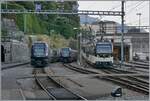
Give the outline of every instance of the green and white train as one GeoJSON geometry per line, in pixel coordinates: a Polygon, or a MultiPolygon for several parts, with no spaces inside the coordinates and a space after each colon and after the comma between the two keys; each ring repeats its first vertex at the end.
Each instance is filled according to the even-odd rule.
{"type": "Polygon", "coordinates": [[[113,66],[113,46],[112,42],[107,41],[103,41],[103,42],[90,43],[84,44],[82,46],[82,52],[81,50],[82,54],[82,57],[89,63],[93,65],[98,68],[103,68],[103,67],[105,68],[113,66]]]}

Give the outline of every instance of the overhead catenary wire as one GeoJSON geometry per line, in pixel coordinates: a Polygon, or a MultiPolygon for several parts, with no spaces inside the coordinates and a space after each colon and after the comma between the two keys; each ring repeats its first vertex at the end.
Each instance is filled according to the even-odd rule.
{"type": "Polygon", "coordinates": [[[126,12],[126,14],[130,14],[132,11],[143,3],[145,2],[143,0],[141,3],[140,1],[137,5],[130,9],[128,10],[130,11],[126,12]]]}
{"type": "MultiPolygon", "coordinates": [[[[138,4],[138,3],[142,1],[138,1],[132,4],[132,2],[130,5],[126,5],[126,7],[131,8],[129,7],[133,7],[133,6],[138,4]]],[[[127,1],[126,1],[127,3],[129,2],[127,1]]]]}
{"type": "MultiPolygon", "coordinates": [[[[116,6],[116,5],[107,11],[112,11],[113,10],[121,7],[120,3],[119,5],[116,6]]],[[[106,17],[107,16],[100,16],[100,20],[106,17]]]]}
{"type": "Polygon", "coordinates": [[[146,4],[148,3],[145,3],[144,5],[139,8],[136,9],[142,10],[144,8],[142,7],[150,6],[146,4]]]}
{"type": "MultiPolygon", "coordinates": [[[[133,4],[128,5],[126,4],[127,1],[125,2],[125,12],[127,10],[127,8],[132,7],[133,5],[136,5],[140,3],[140,4],[143,3],[143,1],[142,2],[140,1],[140,2],[137,2],[133,4]]],[[[120,5],[115,6],[110,9],[110,11],[116,9],[122,6],[120,5]]],[[[105,18],[105,17],[102,17],[105,18]]],[[[132,8],[131,8],[132,9],[132,8]]],[[[126,17],[126,16],[125,16],[126,17]]],[[[125,19],[126,19],[126,18],[125,19]]]]}
{"type": "MultiPolygon", "coordinates": [[[[144,17],[140,20],[143,22],[147,21],[147,19],[145,19],[149,17],[144,17]]],[[[131,24],[137,22],[138,22],[138,20],[134,20],[134,21],[126,23],[127,24],[131,24]]]]}
{"type": "MultiPolygon", "coordinates": [[[[137,4],[141,3],[141,1],[140,2],[136,2],[136,3],[128,5],[126,4],[127,1],[125,2],[125,11],[126,11],[126,8],[132,7],[133,5],[137,5],[137,4]]],[[[109,9],[110,11],[116,9],[122,6],[120,4],[111,8],[111,9],[109,9]]],[[[142,2],[143,2],[143,1],[142,2]]],[[[104,18],[104,17],[103,17],[104,18]]]]}
{"type": "MultiPolygon", "coordinates": [[[[132,6],[135,6],[128,10],[128,12],[126,14],[125,18],[126,20],[131,19],[131,18],[130,14],[134,15],[133,14],[132,12],[136,10],[135,9],[137,10],[135,11],[140,10],[141,12],[144,12],[142,11],[141,10],[143,9],[148,6],[146,4],[148,3],[144,1],[139,1],[141,2],[138,2],[134,5],[132,6]],[[142,6],[142,4],[143,4],[143,5],[142,6]]],[[[134,20],[134,21],[126,23],[127,24],[131,24],[138,21],[139,20],[134,20]]],[[[145,17],[141,19],[142,23],[144,20],[148,20],[144,18],[148,18],[146,17],[145,17]]],[[[130,4],[129,6],[131,6],[130,4]]],[[[136,23],[136,25],[137,25],[137,24],[136,23]]]]}
{"type": "MultiPolygon", "coordinates": [[[[143,8],[144,7],[149,6],[145,4],[139,8],[136,9],[142,10],[143,8]]],[[[130,15],[130,12],[127,14],[130,15]]],[[[139,7],[141,5],[140,3],[139,7]]],[[[133,10],[133,9],[132,8],[132,10],[133,10]]]]}

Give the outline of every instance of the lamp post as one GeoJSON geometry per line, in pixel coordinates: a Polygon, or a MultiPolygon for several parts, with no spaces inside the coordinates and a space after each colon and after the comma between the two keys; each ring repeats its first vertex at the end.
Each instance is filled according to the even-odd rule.
{"type": "Polygon", "coordinates": [[[82,65],[82,61],[81,52],[81,47],[82,37],[82,33],[80,31],[79,38],[79,61],[80,65],[82,65]]]}
{"type": "Polygon", "coordinates": [[[26,33],[26,14],[23,15],[24,23],[24,33],[26,33]]]}
{"type": "Polygon", "coordinates": [[[78,65],[81,65],[81,43],[80,45],[81,41],[81,32],[79,35],[77,30],[79,29],[77,28],[73,28],[73,30],[76,30],[77,42],[77,47],[78,53],[78,57],[77,61],[78,65]]]}
{"type": "Polygon", "coordinates": [[[78,28],[74,27],[73,30],[76,32],[75,37],[76,39],[77,35],[78,30],[77,32],[78,28]]]}
{"type": "Polygon", "coordinates": [[[5,4],[6,10],[8,8],[7,4],[7,0],[6,2],[6,6],[5,4]]]}
{"type": "Polygon", "coordinates": [[[124,43],[123,45],[124,39],[123,41],[124,37],[124,14],[125,16],[124,7],[124,2],[126,1],[122,1],[121,4],[122,5],[121,9],[122,13],[121,18],[121,67],[124,61],[124,43]]]}
{"type": "Polygon", "coordinates": [[[141,19],[141,15],[143,14],[140,13],[135,14],[139,16],[139,31],[140,31],[141,19]]]}

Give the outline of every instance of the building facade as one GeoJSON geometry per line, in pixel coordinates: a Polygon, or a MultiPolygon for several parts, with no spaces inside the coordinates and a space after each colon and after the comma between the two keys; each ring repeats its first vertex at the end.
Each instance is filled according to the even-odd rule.
{"type": "MultiPolygon", "coordinates": [[[[123,42],[124,46],[124,59],[125,61],[129,61],[133,60],[133,56],[137,53],[141,53],[147,55],[145,56],[149,56],[149,32],[136,31],[130,31],[131,29],[130,30],[126,31],[128,30],[125,31],[124,36],[123,42]]],[[[95,34],[96,38],[96,40],[98,40],[102,38],[102,35],[104,39],[113,40],[114,46],[114,59],[119,61],[121,58],[121,34],[119,30],[118,32],[117,24],[116,22],[110,21],[106,21],[102,22],[102,21],[100,22],[96,24],[96,23],[92,25],[91,26],[92,29],[95,34]]]]}

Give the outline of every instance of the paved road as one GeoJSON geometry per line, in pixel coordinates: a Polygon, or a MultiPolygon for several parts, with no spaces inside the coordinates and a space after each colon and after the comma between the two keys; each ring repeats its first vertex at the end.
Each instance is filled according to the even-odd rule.
{"type": "Polygon", "coordinates": [[[29,64],[27,65],[22,66],[15,68],[8,69],[6,70],[1,72],[2,74],[2,99],[9,100],[19,100],[23,99],[22,95],[21,94],[21,89],[18,83],[17,84],[17,79],[15,78],[20,77],[21,77],[25,75],[29,75],[32,74],[32,69],[33,69],[29,64]]]}

